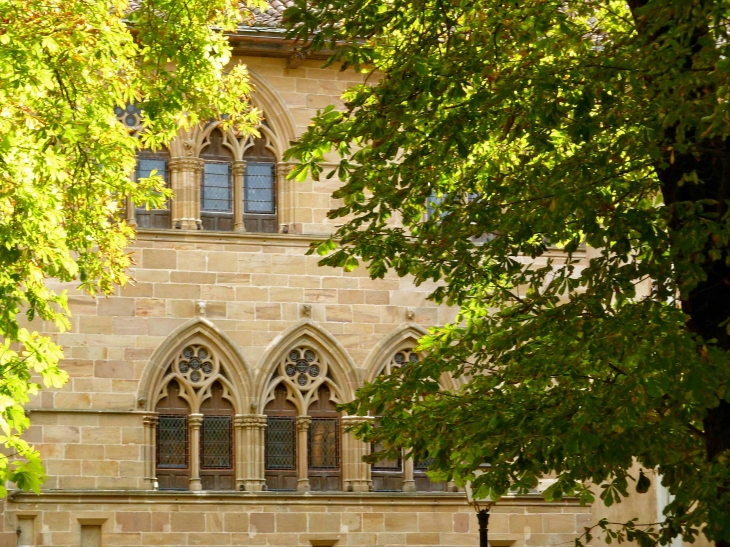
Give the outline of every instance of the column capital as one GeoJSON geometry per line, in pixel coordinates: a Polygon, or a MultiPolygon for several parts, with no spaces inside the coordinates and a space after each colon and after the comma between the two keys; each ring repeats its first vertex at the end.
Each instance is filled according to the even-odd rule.
{"type": "Polygon", "coordinates": [[[375,417],[368,416],[349,415],[341,417],[341,422],[343,427],[347,427],[354,426],[373,421],[375,417]]]}
{"type": "Polygon", "coordinates": [[[156,427],[159,421],[159,413],[151,413],[143,415],[143,423],[145,427],[156,427]]]}
{"type": "Polygon", "coordinates": [[[298,416],[296,419],[296,426],[298,431],[308,431],[312,420],[311,416],[298,416]]]}
{"type": "Polygon", "coordinates": [[[177,157],[169,159],[168,163],[169,168],[174,171],[181,170],[190,170],[195,171],[203,169],[204,162],[205,161],[199,158],[183,157],[177,157]]]}
{"type": "Polygon", "coordinates": [[[203,420],[203,414],[190,414],[189,417],[188,421],[190,426],[194,428],[199,428],[202,426],[203,420]]]}
{"type": "Polygon", "coordinates": [[[267,425],[267,416],[258,414],[251,414],[249,415],[236,415],[234,418],[234,425],[237,427],[258,429],[259,428],[265,428],[267,425]]]}
{"type": "Polygon", "coordinates": [[[241,176],[245,175],[245,172],[247,164],[246,160],[236,160],[232,162],[232,174],[235,176],[241,176]]]}

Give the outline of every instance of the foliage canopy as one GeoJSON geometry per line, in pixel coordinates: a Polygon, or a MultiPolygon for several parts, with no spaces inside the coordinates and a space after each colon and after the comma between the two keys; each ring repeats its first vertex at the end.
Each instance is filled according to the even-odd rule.
{"type": "Polygon", "coordinates": [[[569,494],[592,502],[591,484],[603,484],[600,496],[608,506],[634,490],[646,493],[648,477],[629,475],[634,458],[645,470],[657,468],[674,499],[665,510],[666,522],[646,527],[630,522],[608,533],[652,545],[657,538],[664,544],[681,532],[690,541],[700,530],[719,545],[730,543],[730,252],[730,2],[718,0],[559,0],[494,1],[490,0],[299,0],[286,13],[290,31],[312,49],[329,48],[343,67],[377,71],[370,82],[347,91],[345,112],[324,109],[289,155],[302,162],[294,176],[319,176],[330,153],[340,154],[336,173],[345,184],[335,194],[344,204],[329,215],[346,220],[335,236],[318,247],[323,264],[354,267],[363,259],[374,278],[391,269],[420,283],[437,282],[432,299],[461,307],[456,323],[433,329],[421,342],[429,358],[363,388],[347,411],[381,416],[377,430],[364,426],[358,431],[391,451],[404,446],[418,459],[435,458],[431,473],[464,484],[484,460],[492,467],[476,481],[479,495],[498,498],[510,491],[528,491],[544,473],[554,472],[558,480],[544,495],[553,500],[569,494]],[[463,387],[457,394],[442,392],[437,381],[444,372],[461,379],[463,387]],[[434,202],[434,214],[427,215],[427,202],[434,202]]]}
{"type": "MultiPolygon", "coordinates": [[[[128,280],[125,270],[131,262],[125,248],[134,232],[124,221],[124,198],[153,207],[162,205],[168,194],[158,174],[134,184],[130,179],[137,149],[163,146],[184,127],[227,114],[225,122],[250,132],[259,119],[259,112],[249,105],[249,78],[243,65],[224,70],[231,54],[224,31],[234,30],[242,15],[237,0],[145,0],[131,10],[128,0],[0,0],[0,337],[0,442],[14,458],[0,456],[0,494],[4,495],[6,479],[22,488],[37,490],[45,477],[38,453],[19,436],[30,425],[22,407],[39,388],[31,374],[38,374],[46,386],[60,387],[68,376],[57,367],[63,351],[52,339],[19,326],[18,314],[54,323],[62,331],[68,327],[67,295],[49,290],[45,281],[51,277],[66,283],[79,279],[81,288],[93,295],[105,295],[128,280]],[[134,134],[116,120],[115,107],[122,107],[135,103],[143,113],[144,130],[134,134]]],[[[264,0],[250,0],[250,5],[265,8],[264,0]]]]}

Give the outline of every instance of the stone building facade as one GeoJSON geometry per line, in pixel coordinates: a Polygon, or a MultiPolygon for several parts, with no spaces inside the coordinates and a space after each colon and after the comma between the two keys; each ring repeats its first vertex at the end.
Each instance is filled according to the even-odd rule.
{"type": "MultiPolygon", "coordinates": [[[[453,320],[454,310],[425,301],[430,288],[391,276],[374,281],[362,270],[351,272],[317,266],[318,257],[305,256],[310,243],[333,231],[327,216],[337,180],[293,182],[284,179],[289,167],[282,159],[284,151],[305,129],[317,109],[336,103],[346,87],[363,80],[360,74],[320,68],[321,60],[297,58],[277,28],[246,28],[232,38],[236,55],[249,66],[255,88],[254,102],[266,115],[259,139],[243,139],[212,124],[180,136],[167,151],[141,154],[137,176],[155,169],[165,176],[177,196],[164,211],[129,210],[129,220],[139,226],[133,247],[135,283],[118,290],[112,297],[95,299],[70,289],[72,330],[54,335],[64,347],[70,382],[61,390],[44,390],[30,406],[32,426],[27,436],[42,453],[49,477],[40,495],[12,491],[3,509],[0,546],[175,546],[200,545],[373,546],[478,545],[475,512],[452,484],[433,484],[424,473],[428,462],[384,461],[372,466],[361,461],[371,448],[342,430],[364,418],[338,414],[335,404],[350,400],[358,387],[383,372],[420,358],[413,348],[428,326],[453,320]]],[[[590,523],[590,509],[572,500],[548,504],[536,495],[508,498],[492,508],[490,539],[493,547],[554,545],[570,542],[590,523]]],[[[132,107],[118,116],[130,127],[139,122],[132,107]]],[[[284,7],[275,1],[274,10],[258,21],[270,24],[284,7]]],[[[35,329],[53,332],[53,325],[34,325],[35,329]]],[[[445,388],[457,388],[449,378],[442,378],[445,388]]]]}

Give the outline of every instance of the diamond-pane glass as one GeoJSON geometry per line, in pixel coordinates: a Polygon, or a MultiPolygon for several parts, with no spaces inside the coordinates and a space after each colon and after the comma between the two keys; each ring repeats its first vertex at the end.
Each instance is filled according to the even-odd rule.
{"type": "Polygon", "coordinates": [[[414,468],[417,470],[422,471],[426,471],[431,464],[433,463],[434,459],[435,458],[427,458],[426,460],[414,462],[414,468]]]}
{"type": "MultiPolygon", "coordinates": [[[[398,472],[402,471],[402,461],[400,458],[396,459],[392,459],[384,458],[371,465],[373,470],[387,471],[398,472]]],[[[376,452],[382,450],[383,446],[379,443],[372,443],[372,452],[376,452]]]]}
{"type": "Polygon", "coordinates": [[[247,162],[246,166],[245,183],[245,212],[252,213],[262,213],[273,214],[275,210],[274,183],[274,164],[268,163],[247,162]]]}
{"type": "Polygon", "coordinates": [[[338,438],[338,422],[337,418],[312,418],[309,430],[309,467],[313,469],[339,469],[338,438]]]}
{"type": "Polygon", "coordinates": [[[266,438],[266,469],[295,469],[296,455],[295,445],[296,441],[296,427],[294,418],[282,417],[268,417],[267,421],[266,438]]]}
{"type": "Polygon", "coordinates": [[[201,204],[202,211],[221,212],[230,212],[232,203],[231,196],[231,187],[230,164],[226,163],[206,162],[204,166],[202,186],[201,191],[202,195],[201,204]]]}
{"type": "Polygon", "coordinates": [[[201,431],[201,468],[208,469],[232,468],[232,421],[230,416],[204,416],[201,431]]]}
{"type": "Polygon", "coordinates": [[[173,415],[160,415],[157,430],[157,467],[170,469],[174,468],[183,469],[188,467],[188,462],[187,458],[188,452],[188,433],[187,416],[173,415]]]}

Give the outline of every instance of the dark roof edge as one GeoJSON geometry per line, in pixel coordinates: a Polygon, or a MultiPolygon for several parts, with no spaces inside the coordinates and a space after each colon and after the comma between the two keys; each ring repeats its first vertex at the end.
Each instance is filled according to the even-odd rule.
{"type": "MultiPolygon", "coordinates": [[[[242,55],[285,58],[291,59],[291,68],[297,68],[305,58],[299,53],[301,43],[286,37],[286,31],[280,28],[240,26],[236,33],[226,34],[233,49],[233,55],[242,55]]],[[[306,59],[324,60],[329,58],[331,52],[326,50],[311,52],[307,55],[306,59]]]]}

